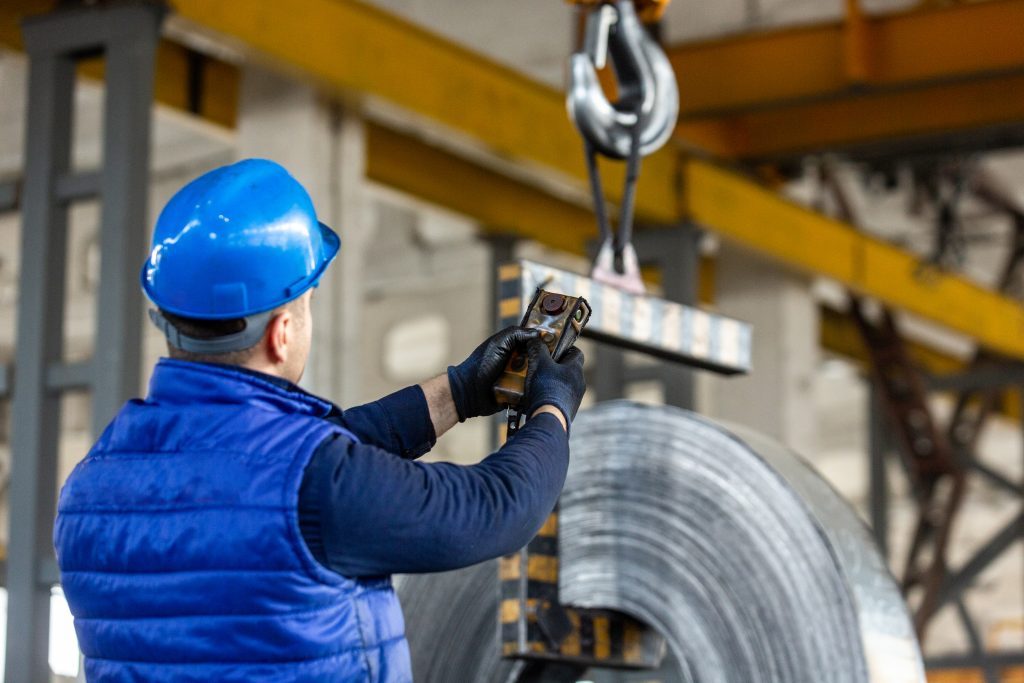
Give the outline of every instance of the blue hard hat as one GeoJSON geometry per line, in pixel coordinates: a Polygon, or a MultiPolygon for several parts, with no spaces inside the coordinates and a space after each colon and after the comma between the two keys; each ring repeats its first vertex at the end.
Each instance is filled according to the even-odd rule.
{"type": "Polygon", "coordinates": [[[157,220],[150,254],[141,271],[142,286],[147,296],[159,309],[184,317],[200,319],[226,319],[243,318],[277,308],[317,285],[322,275],[339,250],[341,240],[333,230],[318,221],[309,194],[281,165],[265,159],[248,159],[210,171],[189,183],[172,197],[157,220]]]}

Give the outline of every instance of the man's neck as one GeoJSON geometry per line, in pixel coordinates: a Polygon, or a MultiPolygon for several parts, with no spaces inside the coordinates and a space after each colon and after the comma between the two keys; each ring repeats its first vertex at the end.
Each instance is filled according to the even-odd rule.
{"type": "Polygon", "coordinates": [[[272,371],[269,372],[264,368],[251,365],[235,364],[209,363],[203,362],[206,364],[230,368],[255,377],[268,381],[278,387],[290,390],[300,390],[297,384],[277,373],[272,371]]]}

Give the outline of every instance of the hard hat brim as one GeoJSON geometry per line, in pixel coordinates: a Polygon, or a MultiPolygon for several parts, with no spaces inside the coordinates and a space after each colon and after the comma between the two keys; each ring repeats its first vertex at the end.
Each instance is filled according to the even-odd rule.
{"type": "Polygon", "coordinates": [[[140,278],[142,288],[148,299],[161,310],[183,317],[204,320],[222,320],[243,318],[277,308],[297,298],[313,287],[317,286],[324,273],[340,251],[341,241],[339,235],[327,225],[318,221],[322,244],[322,256],[314,270],[306,277],[292,285],[288,286],[282,296],[257,308],[219,312],[215,314],[203,313],[187,310],[162,302],[153,290],[147,277],[147,272],[151,267],[151,259],[147,258],[141,269],[140,278]]]}

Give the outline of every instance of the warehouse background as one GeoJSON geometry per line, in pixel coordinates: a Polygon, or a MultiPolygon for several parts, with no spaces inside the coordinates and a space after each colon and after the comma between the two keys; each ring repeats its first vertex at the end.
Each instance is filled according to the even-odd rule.
{"type": "MultiPolygon", "coordinates": [[[[676,57],[684,113],[679,145],[701,159],[719,159],[761,181],[759,192],[807,207],[809,245],[760,240],[779,227],[778,219],[730,206],[721,216],[687,197],[699,235],[699,304],[754,324],[754,374],[738,380],[696,375],[695,410],[773,435],[806,456],[870,523],[871,401],[863,347],[844,315],[846,282],[836,269],[835,241],[814,242],[816,220],[833,232],[841,221],[920,260],[921,291],[903,291],[901,280],[874,283],[865,293],[897,308],[901,331],[932,369],[950,371],[969,362],[978,341],[1007,355],[1007,385],[1023,385],[1024,336],[1001,343],[996,325],[955,324],[960,299],[943,311],[944,291],[926,283],[951,276],[992,291],[1024,210],[1023,91],[1014,87],[1024,69],[1024,49],[1004,50],[1004,25],[991,25],[992,43],[910,44],[910,57],[885,52],[900,36],[884,35],[875,18],[925,16],[914,30],[944,36],[965,19],[950,13],[984,8],[991,23],[1024,17],[1024,3],[1012,0],[971,3],[862,1],[855,11],[837,0],[674,0],[660,28],[661,40],[676,57]],[[842,93],[815,93],[815,53],[790,63],[772,36],[812,35],[820,27],[832,27],[848,47],[855,22],[867,24],[863,75],[855,67],[842,93]],[[684,70],[685,64],[705,64],[687,45],[731,46],[750,34],[767,38],[744,55],[766,54],[775,72],[759,91],[755,65],[737,65],[734,84],[684,70]],[[937,252],[941,211],[920,194],[921,167],[936,175],[940,197],[979,179],[1002,200],[999,209],[968,191],[956,208],[962,219],[949,247],[937,252]],[[872,82],[872,71],[903,58],[914,62],[897,76],[908,83],[872,82]],[[807,126],[816,117],[836,116],[835,125],[807,126]],[[770,128],[790,115],[793,131],[770,128]],[[735,229],[730,221],[749,218],[755,223],[735,229]],[[704,101],[687,110],[689,94],[704,101]]],[[[577,227],[587,204],[576,160],[552,165],[546,118],[530,130],[508,130],[548,106],[549,89],[561,89],[573,28],[570,8],[553,0],[463,3],[456,0],[380,0],[374,4],[400,21],[371,16],[409,39],[390,54],[361,54],[369,75],[360,81],[358,65],[326,64],[324,17],[362,16],[362,6],[345,0],[302,0],[294,12],[310,11],[308,57],[282,47],[296,36],[296,25],[251,25],[231,12],[274,13],[265,4],[178,2],[166,20],[156,72],[148,188],[147,232],[164,202],[188,179],[240,157],[261,156],[279,160],[310,189],[322,219],[342,234],[341,268],[325,281],[315,301],[319,321],[306,386],[350,406],[435,374],[466,354],[492,329],[494,262],[513,254],[582,271],[591,234],[577,227]],[[401,84],[378,83],[391,66],[372,67],[372,61],[400,62],[408,74],[401,84]],[[437,61],[401,52],[403,44],[446,55],[437,61]]],[[[86,198],[70,205],[62,360],[68,367],[94,357],[97,326],[106,319],[97,299],[102,271],[100,201],[86,198]]],[[[1018,525],[1015,541],[972,580],[964,599],[985,650],[1024,654],[1024,550],[1018,525]]],[[[0,182],[24,176],[29,65],[18,22],[53,8],[41,0],[13,0],[0,9],[0,182]]],[[[0,367],[0,516],[0,543],[7,548],[12,384],[17,340],[22,216],[15,200],[0,217],[0,367]]],[[[948,564],[960,568],[1021,514],[1021,494],[974,476],[951,542],[948,564]]],[[[74,96],[73,169],[101,168],[105,131],[101,60],[85,59],[74,96]]],[[[936,615],[924,643],[935,681],[981,681],[971,637],[952,602],[936,615]]],[[[1014,483],[1024,481],[1019,390],[1012,389],[987,424],[975,452],[983,464],[1014,483]]],[[[93,413],[90,391],[73,388],[60,397],[59,474],[61,481],[91,445],[93,413]]],[[[894,572],[901,572],[916,511],[895,458],[889,458],[888,552],[894,572]]],[[[638,213],[647,227],[679,222],[659,196],[678,173],[662,154],[645,166],[638,213]]],[[[493,441],[489,424],[467,424],[445,436],[432,456],[467,463],[484,455],[493,441]]],[[[78,676],[78,655],[68,647],[70,624],[55,596],[51,620],[51,667],[65,678],[78,676]]],[[[142,334],[142,382],[165,347],[160,333],[146,325],[142,334]]],[[[620,388],[624,396],[658,404],[666,398],[658,382],[641,380],[620,388]]],[[[770,201],[746,189],[717,197],[719,202],[770,201]]],[[[933,397],[935,414],[948,417],[955,400],[940,392],[933,397]]],[[[1020,281],[995,302],[1009,301],[1022,316],[1020,281]]],[[[1005,670],[1003,680],[1024,680],[1021,668],[1005,670]]],[[[358,56],[342,49],[339,62],[358,56]]]]}

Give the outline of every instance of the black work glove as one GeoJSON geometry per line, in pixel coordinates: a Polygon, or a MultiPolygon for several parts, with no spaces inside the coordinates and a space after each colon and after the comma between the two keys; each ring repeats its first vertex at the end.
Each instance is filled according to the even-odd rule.
{"type": "Polygon", "coordinates": [[[495,399],[494,385],[506,366],[513,351],[530,341],[539,338],[539,332],[535,329],[526,329],[515,326],[500,331],[485,341],[461,364],[449,367],[447,372],[453,398],[460,422],[473,417],[492,415],[502,409],[495,399]]]}
{"type": "Polygon", "coordinates": [[[526,385],[524,405],[528,406],[527,416],[532,415],[536,409],[544,405],[553,405],[561,411],[566,420],[567,425],[571,423],[577,412],[586,389],[583,370],[584,355],[577,347],[571,347],[558,363],[553,360],[546,345],[537,338],[527,344],[529,365],[526,385]]]}

